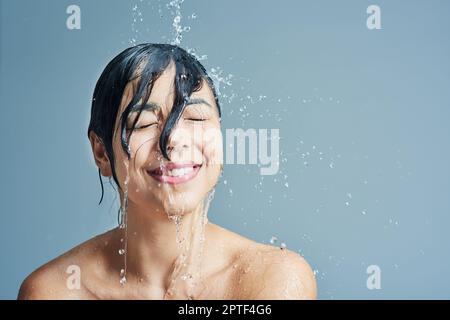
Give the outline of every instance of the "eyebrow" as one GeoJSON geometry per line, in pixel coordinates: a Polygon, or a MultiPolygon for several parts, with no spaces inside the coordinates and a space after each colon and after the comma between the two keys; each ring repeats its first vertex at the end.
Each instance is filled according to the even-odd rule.
{"type": "MultiPolygon", "coordinates": [[[[142,111],[156,111],[161,109],[161,106],[157,104],[152,102],[149,102],[144,105],[138,104],[135,105],[131,108],[130,113],[132,112],[136,112],[142,109],[142,111]]],[[[199,104],[204,104],[212,108],[212,106],[205,100],[201,98],[191,98],[193,99],[189,99],[185,106],[199,104]]]]}
{"type": "Polygon", "coordinates": [[[145,111],[155,111],[161,109],[161,108],[158,104],[150,102],[149,102],[144,105],[138,104],[135,105],[131,108],[130,113],[135,112],[140,110],[145,111]]]}
{"type": "Polygon", "coordinates": [[[186,104],[186,106],[196,104],[204,104],[212,108],[212,106],[205,100],[201,98],[191,98],[193,99],[189,99],[189,100],[186,104]]]}

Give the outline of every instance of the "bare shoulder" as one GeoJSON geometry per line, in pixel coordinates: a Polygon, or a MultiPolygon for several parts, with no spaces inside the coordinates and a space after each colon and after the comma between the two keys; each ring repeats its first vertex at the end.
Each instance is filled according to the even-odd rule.
{"type": "Polygon", "coordinates": [[[18,295],[18,300],[46,300],[69,299],[80,299],[89,298],[89,291],[83,286],[82,277],[82,270],[93,270],[88,266],[94,259],[89,258],[98,250],[99,244],[108,245],[109,232],[93,238],[79,245],[40,267],[33,272],[25,279],[21,285],[18,295]]]}
{"type": "Polygon", "coordinates": [[[254,242],[251,247],[246,249],[239,259],[242,267],[239,278],[240,286],[240,292],[244,294],[242,298],[249,299],[293,299],[297,300],[304,299],[316,299],[317,295],[317,289],[316,282],[313,271],[307,261],[300,255],[288,249],[281,249],[276,247],[254,242]]]}
{"type": "Polygon", "coordinates": [[[58,258],[42,266],[33,272],[25,279],[21,285],[18,296],[18,300],[48,300],[61,299],[61,297],[71,298],[75,299],[77,297],[72,295],[74,294],[69,295],[70,291],[65,287],[63,274],[59,267],[61,264],[59,258],[58,258]]]}
{"type": "Polygon", "coordinates": [[[264,265],[267,284],[267,289],[260,292],[257,298],[266,299],[316,299],[317,295],[317,290],[316,281],[312,269],[307,261],[303,257],[296,253],[287,249],[272,248],[273,253],[269,254],[268,264],[264,265]]]}

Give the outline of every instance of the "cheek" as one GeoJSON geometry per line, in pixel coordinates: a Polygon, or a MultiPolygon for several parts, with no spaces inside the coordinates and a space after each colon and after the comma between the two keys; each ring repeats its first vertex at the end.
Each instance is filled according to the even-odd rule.
{"type": "Polygon", "coordinates": [[[139,134],[141,133],[131,136],[130,146],[131,150],[131,157],[130,161],[132,162],[132,168],[136,170],[141,168],[146,167],[150,164],[151,160],[155,155],[155,148],[158,142],[158,136],[154,134],[139,134]]]}
{"type": "Polygon", "coordinates": [[[216,128],[211,129],[206,131],[204,135],[203,134],[202,145],[203,155],[205,159],[208,166],[218,166],[222,165],[223,161],[223,142],[222,135],[220,129],[216,128]]]}
{"type": "Polygon", "coordinates": [[[214,128],[214,130],[210,130],[204,134],[203,139],[203,143],[202,148],[205,165],[204,167],[208,190],[216,184],[220,175],[222,169],[223,161],[223,140],[220,128],[214,128]]]}

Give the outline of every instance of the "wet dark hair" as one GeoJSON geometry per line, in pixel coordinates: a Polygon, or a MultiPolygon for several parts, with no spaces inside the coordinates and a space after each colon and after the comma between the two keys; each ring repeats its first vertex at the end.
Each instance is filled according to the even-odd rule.
{"type": "MultiPolygon", "coordinates": [[[[115,172],[115,160],[112,146],[116,119],[126,85],[131,81],[137,79],[137,83],[133,97],[124,110],[119,121],[119,125],[122,148],[130,159],[129,141],[143,109],[143,105],[138,106],[137,115],[129,132],[127,134],[126,122],[133,107],[142,99],[143,103],[147,102],[155,82],[172,61],[175,65],[176,72],[174,80],[175,94],[173,106],[160,135],[159,144],[162,155],[170,161],[167,151],[167,144],[172,130],[177,123],[192,93],[201,89],[204,79],[213,93],[220,118],[221,112],[216,91],[213,83],[205,69],[197,59],[182,48],[174,45],[145,43],[131,47],[123,51],[110,61],[103,71],[95,87],[92,100],[91,117],[88,129],[88,138],[91,130],[96,133],[105,147],[107,155],[110,161],[113,178],[119,188],[121,188],[115,172]]],[[[99,175],[102,191],[100,202],[101,204],[104,194],[103,183],[99,168],[99,175]]]]}

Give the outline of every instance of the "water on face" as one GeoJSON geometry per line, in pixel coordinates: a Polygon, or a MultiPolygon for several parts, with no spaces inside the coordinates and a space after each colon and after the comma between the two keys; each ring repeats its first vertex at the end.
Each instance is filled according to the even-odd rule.
{"type": "MultiPolygon", "coordinates": [[[[210,204],[214,196],[214,188],[209,192],[194,212],[190,212],[192,218],[186,227],[187,233],[183,232],[184,215],[186,214],[184,204],[186,201],[184,192],[175,194],[166,184],[158,184],[158,188],[166,188],[168,202],[165,206],[165,211],[168,219],[173,221],[175,225],[175,240],[180,252],[175,260],[170,274],[166,292],[163,298],[168,299],[180,298],[185,299],[194,299],[196,295],[196,286],[201,280],[201,265],[205,235],[205,225],[208,223],[207,216],[210,204]],[[177,207],[177,202],[181,200],[183,204],[181,209],[171,210],[177,207]]],[[[120,240],[120,246],[117,252],[123,259],[121,268],[119,272],[119,284],[124,287],[127,282],[127,245],[129,240],[128,233],[128,193],[130,176],[129,165],[133,158],[124,160],[125,176],[123,183],[123,197],[121,202],[119,220],[119,229],[122,233],[120,240]]],[[[161,167],[165,163],[160,155],[157,159],[161,167]]]]}

